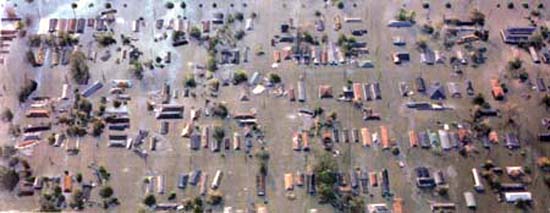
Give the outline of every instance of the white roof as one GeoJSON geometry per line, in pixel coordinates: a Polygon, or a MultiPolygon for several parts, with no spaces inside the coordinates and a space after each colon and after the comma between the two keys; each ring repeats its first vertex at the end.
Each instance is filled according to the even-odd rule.
{"type": "Polygon", "coordinates": [[[505,193],[504,194],[505,198],[507,202],[514,202],[520,200],[524,200],[529,201],[533,198],[532,197],[530,192],[507,192],[505,193]]]}

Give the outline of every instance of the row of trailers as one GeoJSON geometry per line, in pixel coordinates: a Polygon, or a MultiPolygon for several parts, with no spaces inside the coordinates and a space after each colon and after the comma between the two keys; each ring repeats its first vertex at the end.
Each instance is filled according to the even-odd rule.
{"type": "MultiPolygon", "coordinates": [[[[208,189],[216,190],[220,187],[223,175],[223,171],[217,170],[211,183],[209,188],[207,184],[209,176],[208,174],[199,170],[194,170],[189,173],[179,173],[177,181],[177,187],[180,189],[185,189],[189,185],[194,186],[198,186],[201,195],[205,195],[208,189]]],[[[166,179],[164,175],[158,175],[149,177],[149,181],[145,188],[146,193],[152,193],[156,187],[156,192],[159,194],[164,194],[166,191],[165,187],[166,183],[166,179]]]]}
{"type": "MultiPolygon", "coordinates": [[[[337,172],[331,173],[336,180],[336,184],[341,191],[350,192],[357,194],[361,192],[366,194],[369,193],[368,188],[381,186],[382,190],[382,196],[390,196],[391,194],[390,190],[389,175],[387,169],[384,169],[380,172],[373,171],[368,173],[367,170],[358,170],[353,170],[348,173],[337,172]]],[[[317,178],[315,174],[311,172],[302,173],[300,170],[295,173],[285,173],[283,181],[284,189],[286,191],[293,191],[297,187],[305,187],[308,194],[315,194],[317,190],[316,186],[317,178]]],[[[257,196],[265,196],[266,191],[266,176],[262,174],[256,175],[256,180],[257,196]]]]}
{"type": "Polygon", "coordinates": [[[49,20],[48,33],[64,33],[64,32],[72,34],[73,33],[81,34],[84,33],[86,26],[93,28],[98,31],[107,31],[107,20],[103,19],[98,19],[88,18],[90,19],[80,18],[65,19],[59,18],[53,18],[49,20]]]}

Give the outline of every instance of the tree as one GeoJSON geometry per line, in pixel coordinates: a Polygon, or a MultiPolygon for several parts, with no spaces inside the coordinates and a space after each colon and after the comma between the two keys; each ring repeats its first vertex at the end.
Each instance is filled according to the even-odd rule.
{"type": "Polygon", "coordinates": [[[245,31],[241,30],[239,30],[235,33],[235,37],[237,40],[241,40],[245,35],[245,31]]]}
{"type": "Polygon", "coordinates": [[[221,142],[225,136],[225,132],[223,128],[218,126],[217,125],[214,129],[213,137],[217,142],[221,142]]]}
{"type": "Polygon", "coordinates": [[[78,4],[74,2],[71,4],[71,6],[73,13],[73,14],[76,19],[76,10],[75,12],[76,8],[77,10],[78,4]]]}
{"type": "Polygon", "coordinates": [[[215,72],[218,68],[217,67],[217,63],[215,57],[211,55],[209,55],[207,59],[206,69],[211,72],[215,72]]]}
{"type": "Polygon", "coordinates": [[[71,55],[70,60],[70,69],[72,77],[75,82],[79,84],[86,84],[90,76],[89,72],[89,68],[86,61],[86,57],[84,53],[80,51],[76,51],[71,55]]]}
{"type": "Polygon", "coordinates": [[[237,85],[243,82],[246,82],[248,79],[246,72],[242,70],[236,70],[233,76],[233,84],[237,85]]]}
{"type": "Polygon", "coordinates": [[[196,87],[196,82],[193,74],[189,74],[187,75],[186,76],[184,82],[184,86],[187,88],[192,88],[196,87]]]}
{"type": "Polygon", "coordinates": [[[13,117],[14,116],[12,112],[9,108],[5,108],[2,113],[1,116],[1,118],[3,121],[10,122],[12,121],[13,117]]]}
{"type": "Polygon", "coordinates": [[[0,169],[0,180],[1,188],[11,191],[12,190],[15,188],[19,180],[19,177],[17,173],[14,169],[6,168],[8,167],[1,166],[0,169]]]}
{"type": "Polygon", "coordinates": [[[208,192],[207,200],[206,202],[211,205],[216,205],[220,204],[223,200],[223,194],[219,191],[215,190],[208,192]]]}
{"type": "Polygon", "coordinates": [[[542,104],[547,108],[545,109],[549,109],[550,107],[550,96],[547,94],[545,94],[543,98],[541,100],[541,104],[542,104]]]}
{"type": "Polygon", "coordinates": [[[186,9],[186,3],[185,2],[181,2],[180,5],[181,10],[182,9],[186,9]]]}
{"type": "Polygon", "coordinates": [[[114,192],[112,188],[109,186],[105,186],[100,189],[99,194],[101,197],[105,199],[110,197],[112,196],[114,192]]]}
{"type": "Polygon", "coordinates": [[[201,38],[201,32],[199,28],[195,26],[193,26],[190,31],[190,35],[192,38],[199,39],[201,38]]]}
{"type": "Polygon", "coordinates": [[[223,119],[227,117],[229,113],[227,107],[226,108],[225,104],[219,103],[220,104],[216,104],[213,108],[213,114],[218,117],[223,119]]]}
{"type": "Polygon", "coordinates": [[[344,9],[345,6],[343,1],[339,0],[341,1],[338,1],[337,6],[339,9],[344,9]]]}
{"type": "Polygon", "coordinates": [[[130,64],[130,68],[129,69],[132,74],[139,80],[142,80],[144,76],[143,77],[143,73],[144,69],[142,64],[138,61],[135,61],[130,64]]]}
{"type": "Polygon", "coordinates": [[[100,166],[98,170],[98,172],[101,178],[105,180],[109,180],[110,178],[111,173],[110,175],[109,171],[108,173],[104,166],[100,166]]]}
{"type": "Polygon", "coordinates": [[[175,3],[170,2],[166,2],[165,5],[166,8],[169,9],[173,9],[175,5],[173,4],[175,3]]]}
{"type": "Polygon", "coordinates": [[[71,200],[69,204],[70,207],[74,209],[80,210],[84,208],[84,196],[83,192],[79,189],[76,189],[72,194],[71,196],[71,200]]]}
{"type": "Polygon", "coordinates": [[[478,95],[473,98],[472,103],[475,105],[481,106],[482,105],[485,103],[485,98],[484,100],[483,94],[479,93],[478,95]]]}
{"type": "Polygon", "coordinates": [[[511,70],[517,70],[521,68],[522,66],[523,61],[517,57],[512,60],[508,62],[508,69],[511,70]]]}
{"type": "Polygon", "coordinates": [[[244,20],[244,16],[242,12],[236,12],[234,16],[234,17],[237,21],[242,22],[244,20]]]}
{"type": "Polygon", "coordinates": [[[151,207],[156,204],[156,199],[154,195],[153,194],[149,194],[144,198],[143,203],[148,206],[151,207]]]}
{"type": "Polygon", "coordinates": [[[76,179],[78,183],[81,183],[83,178],[82,173],[81,174],[80,172],[76,174],[76,179]]]}
{"type": "Polygon", "coordinates": [[[18,99],[20,103],[21,103],[25,102],[28,97],[37,89],[37,82],[33,80],[25,80],[25,81],[20,90],[18,93],[18,99]]]}
{"type": "Polygon", "coordinates": [[[97,119],[95,120],[94,120],[92,128],[92,135],[96,137],[100,136],[102,133],[105,126],[105,125],[102,120],[98,119],[97,119]]]}
{"type": "Polygon", "coordinates": [[[476,8],[477,9],[473,9],[470,13],[470,17],[471,21],[479,25],[484,25],[485,21],[485,14],[483,14],[480,10],[476,8]]]}
{"type": "Polygon", "coordinates": [[[114,37],[112,33],[102,33],[95,36],[95,40],[101,45],[99,46],[105,47],[109,46],[113,44],[116,44],[116,39],[115,41],[114,37]]]}

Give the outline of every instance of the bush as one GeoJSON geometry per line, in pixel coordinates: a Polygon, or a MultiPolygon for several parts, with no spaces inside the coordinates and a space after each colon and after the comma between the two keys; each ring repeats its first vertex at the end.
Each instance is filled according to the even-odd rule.
{"type": "Polygon", "coordinates": [[[71,200],[69,204],[69,205],[71,208],[79,210],[84,208],[84,195],[81,190],[77,189],[76,189],[71,196],[71,200]]]}
{"type": "Polygon", "coordinates": [[[25,82],[18,93],[18,99],[20,103],[21,103],[25,102],[30,95],[37,89],[37,83],[33,80],[26,80],[25,82]]]}
{"type": "Polygon", "coordinates": [[[276,84],[281,82],[281,78],[278,74],[272,73],[269,76],[269,82],[273,84],[276,84]]]}
{"type": "Polygon", "coordinates": [[[97,137],[101,135],[105,126],[105,124],[100,120],[98,119],[93,122],[93,126],[91,127],[93,127],[92,134],[93,136],[97,137]]]}
{"type": "Polygon", "coordinates": [[[86,61],[86,56],[81,51],[77,51],[72,54],[70,58],[70,69],[73,80],[79,84],[85,84],[87,83],[90,76],[89,72],[89,68],[86,61]]]}
{"type": "Polygon", "coordinates": [[[223,128],[219,126],[217,126],[214,128],[213,137],[216,141],[221,142],[225,136],[225,132],[223,128]]]}
{"type": "Polygon", "coordinates": [[[507,5],[508,9],[514,9],[514,3],[513,2],[509,2],[507,5]]]}
{"type": "Polygon", "coordinates": [[[237,85],[243,82],[246,82],[248,79],[246,72],[242,70],[238,70],[234,73],[233,78],[233,84],[237,85]]]}
{"type": "Polygon", "coordinates": [[[448,9],[452,8],[452,4],[449,2],[448,1],[445,5],[446,8],[448,9]]]}
{"type": "Polygon", "coordinates": [[[144,204],[150,207],[156,204],[156,199],[154,195],[153,194],[149,194],[144,198],[143,202],[144,204]]]}
{"type": "Polygon", "coordinates": [[[112,188],[109,186],[105,186],[100,189],[99,194],[103,199],[108,198],[112,196],[114,192],[112,188]]]}

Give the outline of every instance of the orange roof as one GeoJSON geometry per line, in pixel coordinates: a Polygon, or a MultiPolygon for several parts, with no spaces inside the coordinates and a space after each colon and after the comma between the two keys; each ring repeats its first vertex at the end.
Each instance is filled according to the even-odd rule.
{"type": "Polygon", "coordinates": [[[403,199],[399,198],[395,198],[393,204],[393,212],[396,213],[402,213],[403,211],[403,199]]]}
{"type": "Polygon", "coordinates": [[[457,133],[458,133],[459,141],[464,141],[468,135],[468,131],[466,129],[462,128],[460,129],[459,129],[457,133]]]}
{"type": "Polygon", "coordinates": [[[498,135],[495,131],[491,131],[489,134],[489,141],[493,143],[498,143],[498,135]]]}
{"type": "Polygon", "coordinates": [[[412,131],[409,131],[409,136],[410,146],[412,147],[416,147],[418,144],[418,139],[416,134],[414,130],[410,130],[412,131]]]}
{"type": "Polygon", "coordinates": [[[388,149],[390,148],[390,144],[389,140],[388,131],[386,127],[384,126],[380,126],[381,133],[381,137],[382,147],[384,149],[388,149]]]}
{"type": "Polygon", "coordinates": [[[71,192],[72,190],[72,177],[69,175],[65,175],[63,179],[63,190],[66,192],[71,192]]]}
{"type": "Polygon", "coordinates": [[[302,141],[304,149],[309,149],[309,136],[307,132],[302,132],[301,137],[302,135],[302,141]]]}
{"type": "Polygon", "coordinates": [[[368,132],[368,128],[361,128],[361,136],[363,141],[363,145],[366,146],[371,146],[372,144],[372,142],[369,131],[368,132]]]}
{"type": "Polygon", "coordinates": [[[285,190],[292,190],[293,188],[293,177],[292,173],[286,173],[284,177],[284,182],[285,190]]]}
{"type": "Polygon", "coordinates": [[[356,101],[362,101],[363,99],[362,88],[361,84],[357,83],[353,83],[353,87],[354,99],[356,101]]]}

